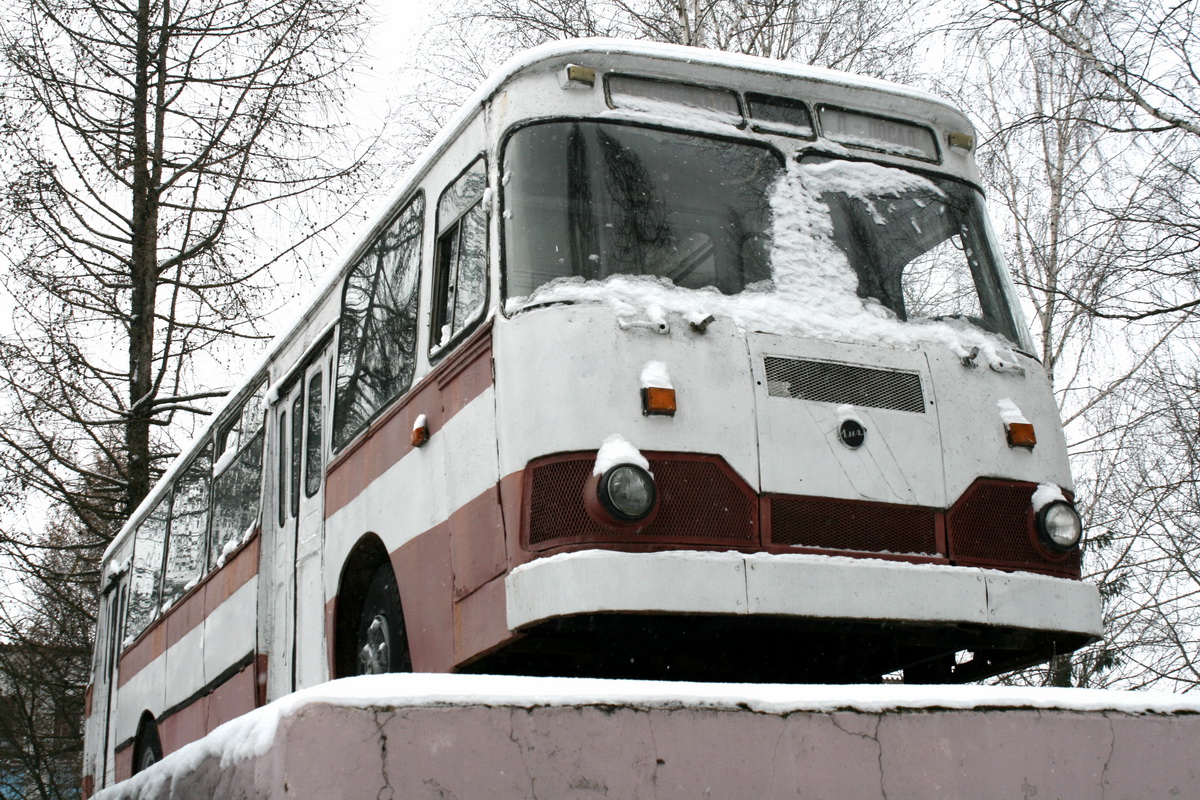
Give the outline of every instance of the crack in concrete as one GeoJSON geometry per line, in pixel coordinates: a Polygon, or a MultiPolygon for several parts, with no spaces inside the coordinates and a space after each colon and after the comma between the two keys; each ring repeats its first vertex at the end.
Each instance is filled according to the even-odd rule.
{"type": "Polygon", "coordinates": [[[510,722],[509,739],[516,746],[521,758],[521,765],[525,772],[529,788],[529,796],[530,800],[537,800],[537,795],[535,783],[535,779],[530,771],[526,758],[526,751],[521,741],[517,737],[515,729],[515,715],[519,710],[523,710],[528,716],[531,712],[527,709],[510,708],[509,714],[510,722]]]}
{"type": "Polygon", "coordinates": [[[847,729],[838,720],[838,713],[859,713],[857,712],[835,712],[829,714],[829,718],[836,728],[849,735],[865,739],[873,743],[877,750],[877,761],[880,789],[880,797],[886,800],[887,796],[884,777],[884,769],[882,745],[878,737],[879,727],[881,720],[881,714],[863,714],[862,716],[871,720],[874,724],[871,734],[861,733],[847,729]]]}
{"type": "Polygon", "coordinates": [[[376,711],[373,715],[378,731],[380,747],[382,785],[375,800],[395,800],[395,791],[390,782],[387,763],[388,749],[388,739],[385,729],[386,723],[397,714],[395,709],[389,709],[385,711],[376,711]],[[381,716],[386,714],[386,718],[381,720],[381,716]]]}
{"type": "Polygon", "coordinates": [[[651,742],[651,754],[654,760],[654,763],[651,774],[651,785],[657,795],[658,768],[665,764],[665,760],[659,757],[654,727],[654,714],[646,713],[647,724],[651,742]]]}
{"type": "Polygon", "coordinates": [[[1109,767],[1115,752],[1115,744],[1116,736],[1111,713],[1105,712],[1103,716],[1108,725],[1110,739],[1109,744],[1109,750],[1100,772],[1100,794],[1101,798],[1105,797],[1107,793],[1108,778],[1107,778],[1109,767]]]}
{"type": "Polygon", "coordinates": [[[769,787],[776,787],[777,771],[777,764],[780,750],[784,737],[788,731],[788,721],[786,717],[781,719],[780,730],[775,743],[772,754],[771,769],[771,773],[769,787]]]}

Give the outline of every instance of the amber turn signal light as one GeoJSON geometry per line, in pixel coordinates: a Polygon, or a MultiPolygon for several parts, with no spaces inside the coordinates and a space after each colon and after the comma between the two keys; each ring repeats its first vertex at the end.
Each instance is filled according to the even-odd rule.
{"type": "Polygon", "coordinates": [[[1026,422],[1005,423],[1007,442],[1010,447],[1020,447],[1029,449],[1033,449],[1036,444],[1036,437],[1033,424],[1026,422]]]}
{"type": "Polygon", "coordinates": [[[418,448],[422,446],[428,441],[430,434],[426,415],[422,414],[417,417],[414,423],[411,433],[411,445],[418,448]]]}
{"type": "Polygon", "coordinates": [[[643,410],[643,415],[659,415],[674,416],[676,412],[676,397],[674,388],[643,387],[641,391],[643,410]]]}

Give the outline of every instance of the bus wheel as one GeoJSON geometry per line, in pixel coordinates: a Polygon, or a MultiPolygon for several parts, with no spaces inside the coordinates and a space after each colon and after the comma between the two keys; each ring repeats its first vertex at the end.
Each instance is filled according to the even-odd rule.
{"type": "Polygon", "coordinates": [[[357,662],[358,674],[363,675],[411,671],[411,662],[396,580],[390,564],[384,563],[378,567],[373,576],[364,601],[358,628],[357,645],[357,662]]]}
{"type": "Polygon", "coordinates": [[[161,760],[163,756],[160,738],[157,732],[157,726],[155,720],[147,713],[141,722],[134,754],[134,774],[144,770],[161,760]]]}

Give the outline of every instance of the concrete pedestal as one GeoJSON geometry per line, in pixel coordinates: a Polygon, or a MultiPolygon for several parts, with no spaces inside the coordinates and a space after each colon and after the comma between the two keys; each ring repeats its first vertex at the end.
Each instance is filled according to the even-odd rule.
{"type": "Polygon", "coordinates": [[[427,675],[341,681],[291,696],[233,722],[131,780],[100,793],[103,800],[174,800],[178,798],[431,798],[546,799],[583,798],[922,798],[1200,798],[1200,702],[1181,696],[1071,690],[891,686],[825,687],[673,684],[427,675]]]}

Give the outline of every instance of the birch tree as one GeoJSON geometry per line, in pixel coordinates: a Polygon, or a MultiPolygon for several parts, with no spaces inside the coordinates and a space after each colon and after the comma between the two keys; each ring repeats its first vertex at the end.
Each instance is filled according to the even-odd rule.
{"type": "Polygon", "coordinates": [[[1195,265],[1197,202],[1196,74],[1193,69],[1196,5],[1053,3],[991,0],[964,26],[973,44],[974,84],[959,102],[978,115],[987,134],[979,149],[994,215],[1001,219],[1010,266],[1028,301],[1043,363],[1052,377],[1067,430],[1079,497],[1089,525],[1084,566],[1104,597],[1105,641],[1021,679],[1057,684],[1186,690],[1199,684],[1194,656],[1200,648],[1200,588],[1194,565],[1198,548],[1195,486],[1196,426],[1188,421],[1196,402],[1195,315],[1200,296],[1200,272],[1195,265]]]}

